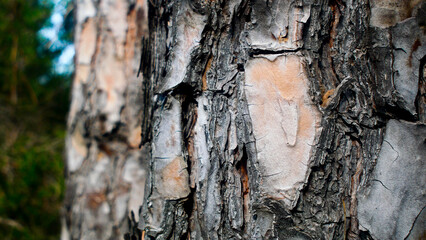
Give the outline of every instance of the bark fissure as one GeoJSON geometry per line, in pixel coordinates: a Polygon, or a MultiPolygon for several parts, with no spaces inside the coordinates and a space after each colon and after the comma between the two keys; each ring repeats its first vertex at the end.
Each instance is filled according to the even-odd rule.
{"type": "MultiPolygon", "coordinates": [[[[426,207],[425,205],[421,210],[416,216],[411,227],[409,232],[405,238],[403,239],[405,240],[409,238],[416,223],[418,219],[426,207]]],[[[422,236],[424,236],[424,231],[423,234],[422,236]]]]}

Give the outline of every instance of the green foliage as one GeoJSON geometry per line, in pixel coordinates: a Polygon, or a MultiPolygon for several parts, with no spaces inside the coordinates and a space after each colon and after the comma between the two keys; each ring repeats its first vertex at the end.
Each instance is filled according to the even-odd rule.
{"type": "Polygon", "coordinates": [[[36,0],[0,0],[0,178],[0,239],[58,239],[60,228],[60,209],[64,192],[63,159],[65,129],[65,119],[68,105],[70,76],[61,76],[54,73],[52,66],[53,59],[60,53],[61,49],[57,48],[53,51],[49,47],[50,43],[38,34],[41,28],[45,27],[53,6],[50,1],[36,0]]]}
{"type": "Polygon", "coordinates": [[[33,103],[37,103],[37,96],[33,88],[36,83],[36,80],[50,71],[52,59],[59,52],[52,52],[42,46],[42,39],[37,35],[38,31],[42,28],[50,14],[52,5],[44,1],[42,5],[38,0],[0,0],[0,48],[2,53],[0,59],[0,73],[2,80],[0,83],[0,90],[3,96],[8,96],[11,103],[16,104],[21,97],[23,101],[29,100],[33,103]]]}
{"type": "Polygon", "coordinates": [[[31,131],[22,126],[9,130],[5,142],[2,143],[2,154],[0,162],[0,215],[3,219],[7,219],[17,223],[19,227],[8,224],[0,224],[0,232],[4,239],[57,239],[59,231],[59,211],[64,189],[62,153],[63,147],[63,139],[65,132],[62,126],[57,126],[48,133],[43,133],[39,131],[31,131]]]}

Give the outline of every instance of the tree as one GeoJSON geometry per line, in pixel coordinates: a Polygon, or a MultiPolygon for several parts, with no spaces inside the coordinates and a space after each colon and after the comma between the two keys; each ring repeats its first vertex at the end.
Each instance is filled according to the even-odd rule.
{"type": "Polygon", "coordinates": [[[67,178],[67,189],[64,206],[64,219],[62,239],[120,239],[127,229],[127,213],[131,210],[137,213],[143,197],[145,177],[144,164],[144,149],[139,149],[141,125],[141,80],[136,76],[139,66],[141,37],[146,33],[146,8],[143,1],[89,1],[76,1],[75,16],[76,21],[75,38],[76,53],[75,60],[75,73],[72,92],[72,101],[68,121],[68,135],[66,140],[67,152],[66,170],[67,178]]]}
{"type": "Polygon", "coordinates": [[[247,0],[225,1],[157,1],[149,1],[148,14],[149,36],[143,41],[141,67],[143,76],[141,101],[134,103],[141,108],[141,149],[146,155],[147,166],[146,185],[139,224],[132,220],[127,238],[152,239],[416,239],[424,236],[424,195],[425,171],[423,167],[425,148],[425,17],[426,4],[421,1],[369,1],[363,0],[283,1],[247,0]]]}

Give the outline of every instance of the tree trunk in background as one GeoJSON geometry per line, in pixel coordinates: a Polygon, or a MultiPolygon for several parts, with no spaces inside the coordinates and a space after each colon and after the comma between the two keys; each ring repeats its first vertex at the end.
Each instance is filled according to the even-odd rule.
{"type": "Polygon", "coordinates": [[[425,237],[424,192],[426,171],[423,164],[426,156],[425,97],[424,71],[426,46],[425,37],[425,4],[420,1],[377,0],[304,0],[253,0],[213,1],[195,0],[153,0],[149,2],[149,38],[143,46],[142,63],[145,89],[149,89],[143,102],[142,143],[151,154],[143,209],[139,224],[145,239],[415,239],[425,237]]]}
{"type": "Polygon", "coordinates": [[[136,77],[139,66],[142,36],[147,35],[147,7],[144,0],[125,1],[121,0],[80,0],[75,2],[76,10],[76,27],[75,36],[76,56],[75,60],[76,68],[72,94],[72,103],[68,120],[66,184],[67,188],[65,200],[62,239],[121,239],[128,228],[127,213],[132,210],[138,216],[138,209],[142,202],[145,182],[145,149],[139,149],[141,131],[142,101],[144,97],[141,91],[141,78],[136,77]]]}
{"type": "MultiPolygon", "coordinates": [[[[85,10],[77,25],[77,63],[68,141],[68,188],[66,206],[68,233],[74,239],[117,239],[125,226],[131,228],[125,239],[417,239],[425,236],[425,194],[426,171],[423,165],[426,156],[425,69],[426,56],[425,19],[426,4],[419,0],[406,1],[390,0],[251,0],[174,0],[149,0],[148,5],[149,36],[145,37],[141,47],[143,80],[136,80],[138,42],[120,44],[134,9],[126,12],[130,5],[124,1],[107,11],[103,0],[95,10],[85,10]],[[138,225],[126,225],[124,219],[127,210],[135,210],[143,202],[138,225]],[[127,47],[136,54],[126,58],[127,47]],[[145,177],[146,183],[144,196],[142,191],[145,177]]],[[[78,10],[85,4],[94,4],[87,0],[78,4],[78,10]]],[[[143,15],[138,24],[145,23],[143,15]]]]}

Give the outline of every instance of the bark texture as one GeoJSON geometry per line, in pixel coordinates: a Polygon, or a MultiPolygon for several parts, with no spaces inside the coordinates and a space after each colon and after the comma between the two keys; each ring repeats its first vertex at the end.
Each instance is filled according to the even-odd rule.
{"type": "MultiPolygon", "coordinates": [[[[80,63],[90,51],[77,49],[77,68],[70,121],[70,134],[68,140],[69,188],[66,219],[72,238],[102,239],[118,237],[118,230],[123,225],[124,213],[116,221],[117,198],[123,193],[123,202],[135,200],[135,207],[143,203],[139,221],[131,219],[126,239],[418,239],[425,236],[425,203],[426,109],[425,58],[426,48],[426,2],[418,0],[231,0],[149,0],[148,5],[148,34],[140,47],[142,79],[135,79],[135,57],[119,63],[111,56],[120,52],[112,29],[126,29],[123,24],[108,25],[107,16],[117,14],[102,8],[108,1],[101,1],[90,17],[81,18],[76,39],[83,39],[83,31],[93,22],[93,30],[100,30],[85,44],[94,46],[87,65],[80,63]],[[123,178],[127,164],[132,164],[133,178],[123,178]],[[122,182],[127,186],[126,191],[120,191],[122,182]],[[78,77],[88,69],[87,78],[78,77]],[[141,138],[133,141],[131,137],[141,134],[141,138]],[[146,177],[145,190],[142,198],[142,189],[146,177]]],[[[117,0],[116,4],[128,4],[117,0]]]]}
{"type": "Polygon", "coordinates": [[[131,210],[138,216],[138,210],[144,194],[146,151],[139,147],[141,131],[142,107],[141,102],[144,97],[141,88],[141,77],[137,78],[140,58],[142,36],[147,35],[147,7],[145,1],[104,0],[102,1],[81,0],[75,1],[76,11],[76,23],[75,36],[76,56],[75,60],[76,70],[73,84],[72,101],[68,122],[66,183],[67,187],[64,209],[64,218],[62,239],[121,239],[128,230],[128,215],[131,210]]]}
{"type": "Polygon", "coordinates": [[[149,37],[144,43],[142,55],[143,89],[149,89],[143,107],[142,142],[151,152],[144,203],[139,228],[143,230],[145,239],[413,239],[424,237],[425,171],[423,167],[425,152],[425,86],[424,81],[425,49],[425,3],[421,1],[373,0],[274,1],[256,0],[215,1],[179,0],[172,1],[155,0],[149,2],[149,37]]]}

